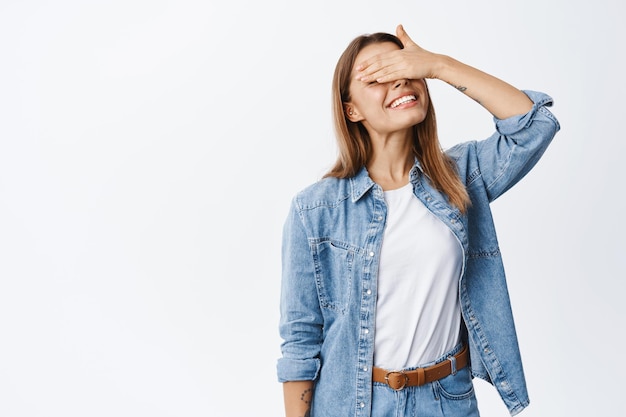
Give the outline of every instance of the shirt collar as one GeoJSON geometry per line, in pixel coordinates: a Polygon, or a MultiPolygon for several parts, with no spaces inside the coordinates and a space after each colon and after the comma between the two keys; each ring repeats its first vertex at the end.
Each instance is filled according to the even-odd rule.
{"type": "Polygon", "coordinates": [[[372,188],[376,183],[370,178],[366,167],[362,167],[354,177],[350,178],[350,182],[352,195],[352,202],[356,202],[372,188]]]}
{"type": "MultiPolygon", "coordinates": [[[[350,179],[352,198],[352,202],[356,202],[362,198],[376,183],[370,178],[366,167],[362,167],[355,176],[350,179]]],[[[423,170],[420,163],[416,157],[414,165],[409,174],[409,181],[414,184],[423,170]]]]}
{"type": "Polygon", "coordinates": [[[409,180],[411,183],[415,183],[420,175],[424,173],[423,169],[421,165],[421,164],[417,158],[415,158],[415,161],[413,166],[409,173],[409,180]]]}

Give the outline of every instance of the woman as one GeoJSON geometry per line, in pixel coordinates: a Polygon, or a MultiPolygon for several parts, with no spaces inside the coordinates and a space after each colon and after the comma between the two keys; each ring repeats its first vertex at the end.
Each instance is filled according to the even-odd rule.
{"type": "Polygon", "coordinates": [[[518,181],[535,165],[560,126],[548,109],[552,98],[538,92],[523,92],[498,79],[448,57],[426,51],[414,43],[399,25],[395,35],[380,33],[356,38],[339,59],[333,80],[334,116],[340,153],[337,162],[325,178],[296,195],[284,228],[280,333],[284,340],[277,374],[284,387],[286,416],[479,416],[471,379],[476,375],[493,383],[512,415],[516,414],[529,404],[506,284],[489,204],[518,181]],[[437,138],[435,116],[426,83],[427,78],[439,79],[451,85],[485,107],[496,119],[496,132],[485,141],[462,143],[443,153],[437,138]]]}

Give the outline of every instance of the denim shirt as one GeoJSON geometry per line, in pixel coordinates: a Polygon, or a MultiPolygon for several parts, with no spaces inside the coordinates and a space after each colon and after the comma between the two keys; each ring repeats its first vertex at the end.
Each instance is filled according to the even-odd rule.
{"type": "MultiPolygon", "coordinates": [[[[308,187],[295,196],[283,230],[280,334],[284,341],[281,346],[282,356],[277,362],[278,381],[315,380],[315,388],[310,416],[370,416],[378,265],[387,210],[381,187],[374,183],[364,167],[356,176],[346,179],[326,178],[308,187]]],[[[494,385],[512,415],[519,413],[529,402],[503,266],[489,204],[521,179],[537,162],[560,127],[558,122],[546,107],[552,105],[552,99],[543,93],[524,91],[535,104],[527,114],[496,121],[496,132],[486,140],[461,143],[445,152],[457,163],[459,174],[469,193],[471,204],[465,215],[449,203],[447,198],[433,187],[417,161],[410,172],[410,179],[416,197],[453,232],[463,249],[464,259],[459,285],[459,297],[464,325],[464,338],[469,342],[472,375],[485,379],[494,385]]]]}

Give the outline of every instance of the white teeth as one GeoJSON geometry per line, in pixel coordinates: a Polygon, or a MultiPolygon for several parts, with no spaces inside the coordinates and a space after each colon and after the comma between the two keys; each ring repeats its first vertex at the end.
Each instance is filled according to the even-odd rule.
{"type": "Polygon", "coordinates": [[[394,108],[404,103],[417,100],[415,99],[417,98],[413,95],[407,95],[409,96],[404,96],[394,101],[390,106],[392,108],[394,108]]]}

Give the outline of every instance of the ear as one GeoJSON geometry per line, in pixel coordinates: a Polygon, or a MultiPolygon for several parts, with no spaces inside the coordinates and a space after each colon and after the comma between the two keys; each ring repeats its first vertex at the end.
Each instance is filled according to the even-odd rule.
{"type": "Polygon", "coordinates": [[[349,120],[354,123],[364,120],[364,118],[360,115],[358,111],[352,104],[348,102],[349,103],[343,103],[344,111],[345,114],[348,119],[349,120]]]}

